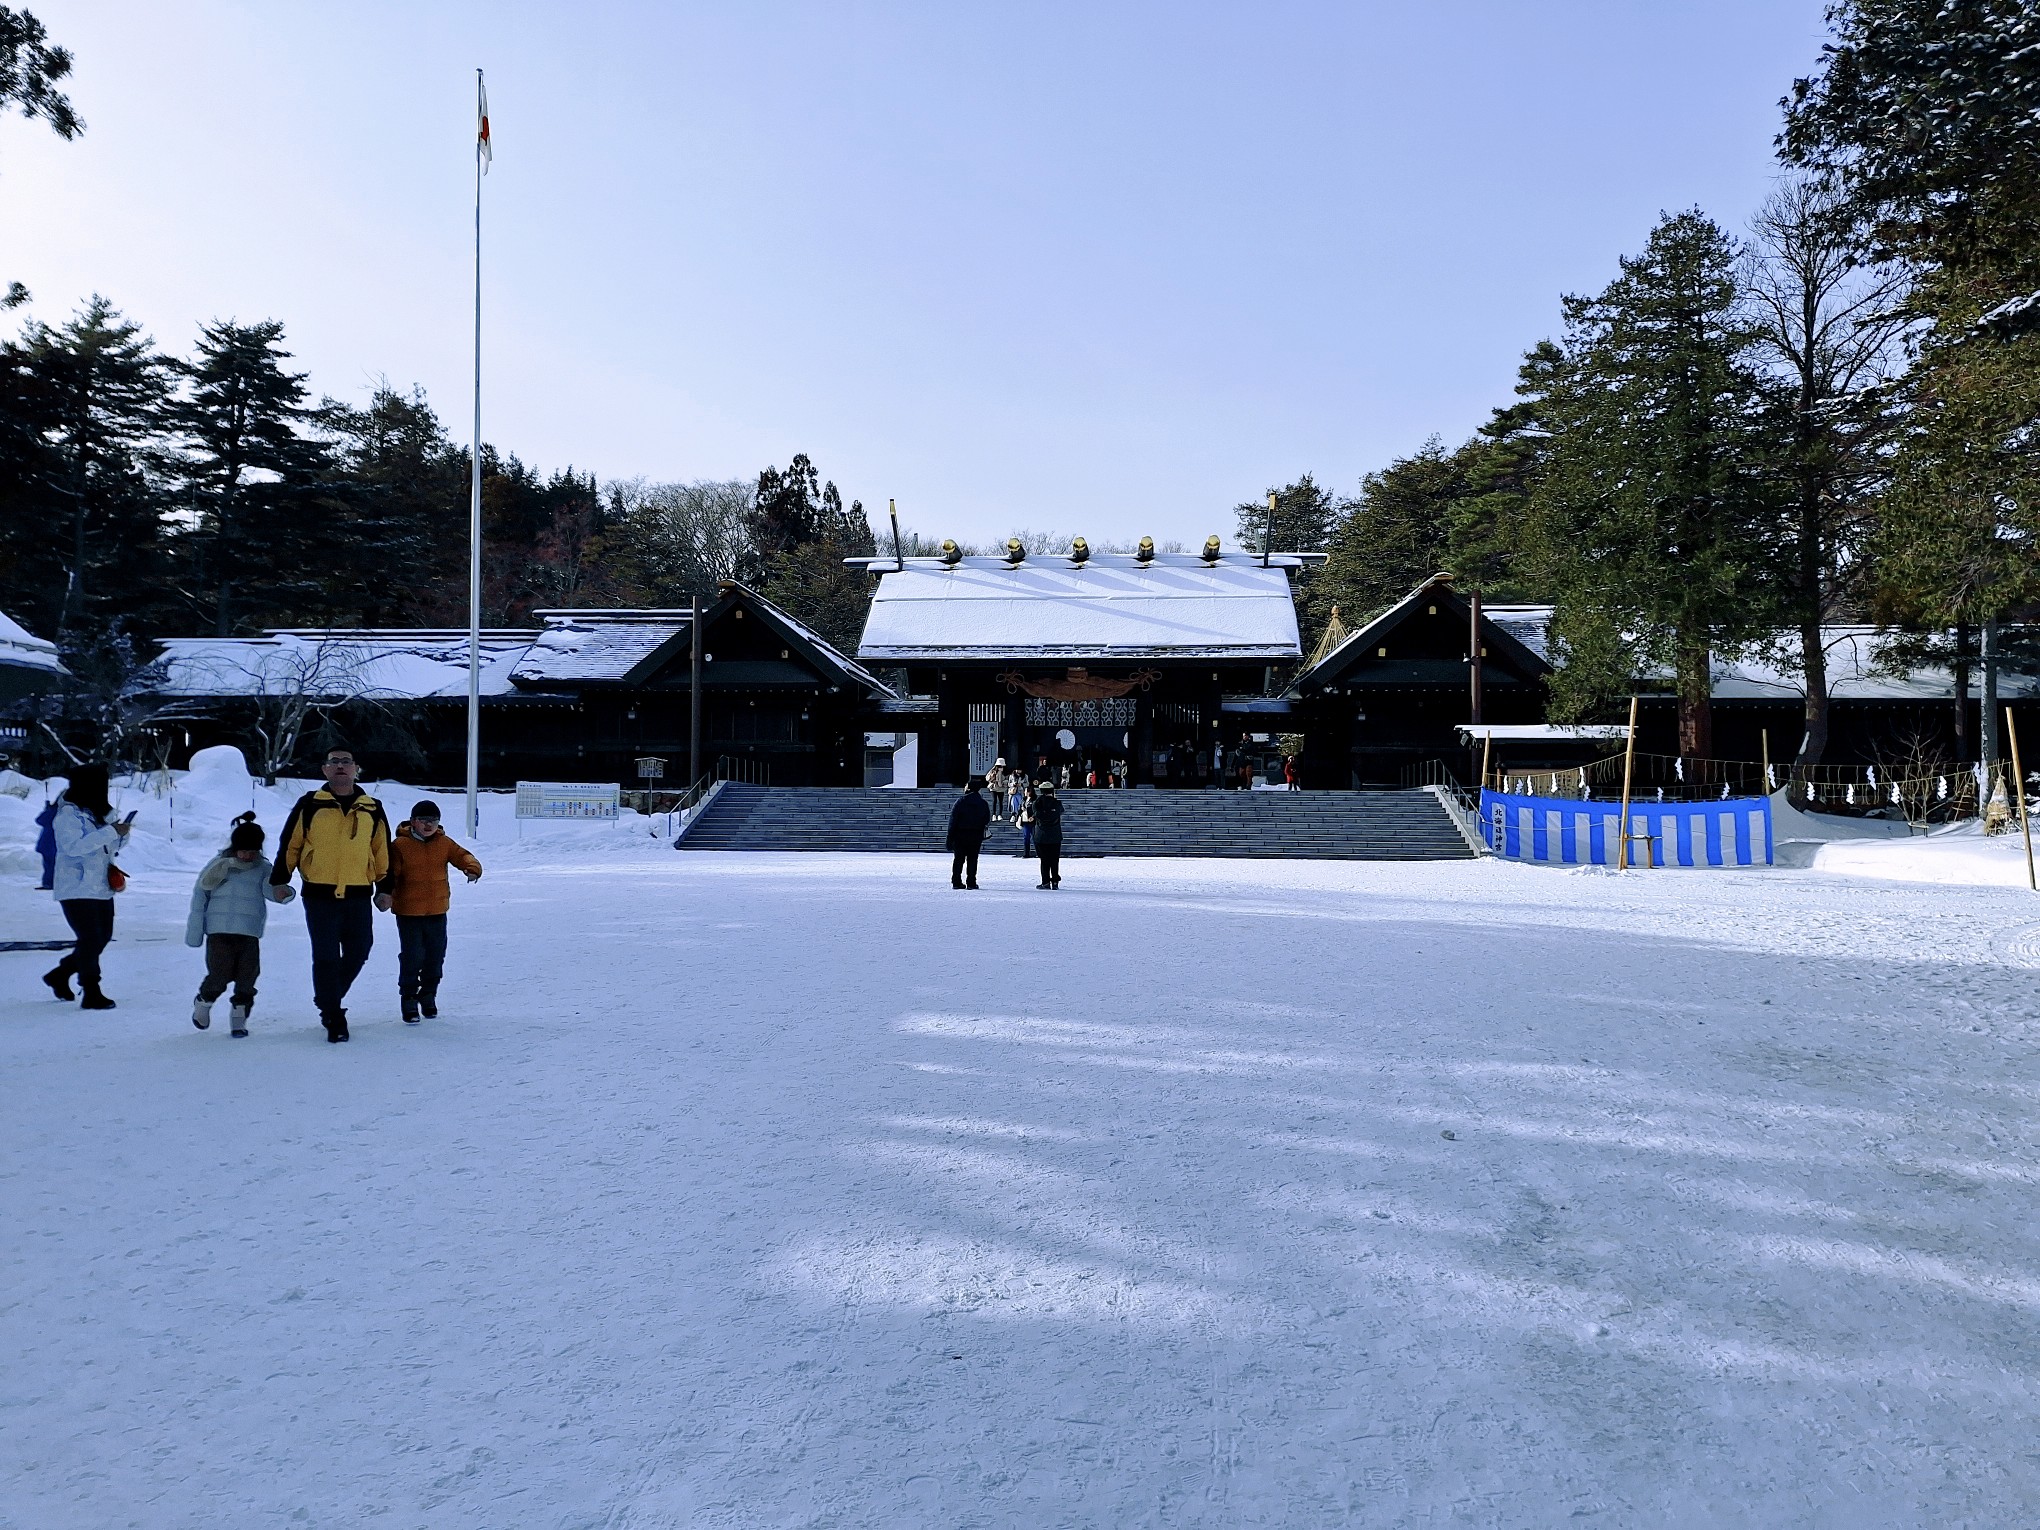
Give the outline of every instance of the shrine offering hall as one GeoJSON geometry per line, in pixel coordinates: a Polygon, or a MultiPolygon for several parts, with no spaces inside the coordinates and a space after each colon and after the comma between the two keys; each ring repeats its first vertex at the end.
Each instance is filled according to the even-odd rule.
{"type": "Polygon", "coordinates": [[[1068,765],[1075,776],[1119,770],[1132,785],[1216,786],[1225,748],[1254,722],[1249,703],[1224,699],[1266,696],[1272,667],[1292,665],[1302,656],[1290,576],[1310,555],[1217,555],[1167,553],[856,560],[880,576],[857,659],[873,669],[902,669],[922,715],[899,725],[920,735],[919,785],[957,784],[1002,760],[1039,776],[1068,765]]]}

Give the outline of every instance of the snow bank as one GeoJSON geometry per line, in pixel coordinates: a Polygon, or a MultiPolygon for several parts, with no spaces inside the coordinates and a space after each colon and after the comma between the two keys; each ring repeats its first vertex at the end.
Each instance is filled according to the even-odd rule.
{"type": "Polygon", "coordinates": [[[1975,886],[2026,887],[2027,871],[2023,840],[2017,832],[1988,837],[1976,821],[1925,831],[1916,830],[1904,822],[1805,813],[1791,806],[1781,791],[1772,796],[1775,845],[1779,864],[1838,874],[1892,880],[1975,886]]]}
{"type": "MultiPolygon", "coordinates": [[[[119,860],[130,875],[194,871],[224,844],[234,819],[252,809],[268,833],[271,853],[293,803],[319,781],[283,778],[271,788],[250,775],[241,751],[227,745],[197,751],[188,770],[146,773],[114,779],[110,795],[118,816],[136,812],[134,827],[119,860]]],[[[646,817],[626,811],[616,822],[517,822],[513,792],[483,792],[476,847],[489,846],[495,855],[541,856],[554,861],[585,856],[599,859],[644,845],[663,849],[672,836],[665,816],[646,817]]],[[[40,875],[35,814],[67,785],[60,776],[43,782],[9,772],[0,775],[0,875],[40,875]]],[[[408,815],[415,802],[428,799],[439,802],[448,832],[466,840],[463,794],[415,787],[391,779],[363,782],[384,807],[393,825],[408,815]]]]}
{"type": "Polygon", "coordinates": [[[1881,879],[1978,886],[2026,887],[2029,879],[2023,838],[2016,832],[1989,836],[1974,822],[1928,835],[1897,839],[1850,839],[1819,846],[1811,863],[1814,870],[1881,879]]]}

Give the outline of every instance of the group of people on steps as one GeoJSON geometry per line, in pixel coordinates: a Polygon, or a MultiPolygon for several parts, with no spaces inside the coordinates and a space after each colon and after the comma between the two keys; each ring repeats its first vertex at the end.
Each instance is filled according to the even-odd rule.
{"type": "MultiPolygon", "coordinates": [[[[1051,780],[1035,784],[1015,814],[1023,832],[1022,857],[1038,853],[1040,869],[1039,889],[1059,889],[1064,807],[1051,780]]],[[[978,890],[978,863],[986,835],[993,818],[992,805],[980,794],[987,783],[975,775],[968,780],[964,794],[952,808],[945,845],[952,855],[952,887],[959,890],[978,890]]]]}
{"type": "MultiPolygon", "coordinates": [[[[375,910],[395,914],[399,939],[399,994],[402,1019],[409,1025],[435,1016],[448,942],[449,866],[473,882],[482,876],[481,862],[444,832],[437,803],[422,800],[393,832],[380,802],[358,785],[359,767],[350,749],[329,749],[322,768],[326,786],[302,795],[287,816],[274,862],[264,856],[266,833],[251,812],[234,821],[226,844],[197,875],[187,921],[186,943],[204,949],[206,968],[191,1010],[194,1027],[208,1030],[217,1000],[230,993],[230,1035],[246,1037],[260,973],[260,947],[270,903],[285,904],[300,896],[290,883],[297,876],[311,947],[313,1001],[329,1043],[350,1040],[345,1001],[373,946],[375,910]]],[[[113,934],[115,897],[127,880],[116,862],[135,815],[114,819],[105,767],[89,765],[76,768],[49,815],[49,884],[77,940],[71,952],[42,978],[60,1000],[74,1000],[71,981],[78,980],[84,1009],[113,1008],[101,985],[100,957],[113,934]]]]}

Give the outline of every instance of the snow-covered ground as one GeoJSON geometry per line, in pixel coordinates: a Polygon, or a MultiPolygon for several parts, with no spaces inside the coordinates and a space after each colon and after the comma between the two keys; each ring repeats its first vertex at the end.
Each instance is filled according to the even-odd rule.
{"type": "MultiPolygon", "coordinates": [[[[354,1042],[328,1047],[309,1013],[304,928],[294,907],[273,916],[253,1038],[189,1026],[199,956],[180,943],[189,876],[244,782],[187,783],[176,838],[140,833],[100,1016],[40,996],[47,952],[0,955],[0,1526],[19,1527],[1318,1526],[2018,1526],[2040,1516],[2040,1168],[2034,1144],[2040,902],[2021,887],[1927,885],[1799,871],[1617,874],[1501,865],[1070,861],[1061,893],[1036,892],[1021,862],[988,860],[983,893],[950,892],[942,857],[678,855],[629,827],[487,828],[484,882],[456,889],[454,951],[441,1020],[399,1025],[389,924],[353,1001],[354,1042]]],[[[57,938],[57,911],[26,885],[22,803],[0,802],[0,936],[57,938]]]]}

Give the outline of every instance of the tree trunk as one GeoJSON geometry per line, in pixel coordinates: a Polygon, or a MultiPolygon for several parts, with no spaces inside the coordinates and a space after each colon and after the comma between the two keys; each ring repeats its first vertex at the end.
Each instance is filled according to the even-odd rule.
{"type": "Polygon", "coordinates": [[[1998,624],[1996,616],[1987,616],[1982,624],[1981,657],[1980,759],[1986,770],[1982,787],[1987,799],[1991,786],[1991,772],[1997,768],[2001,755],[2000,730],[1998,624]]]}
{"type": "MultiPolygon", "coordinates": [[[[1706,635],[1681,634],[1677,651],[1678,745],[1680,757],[1690,763],[1712,758],[1711,703],[1711,654],[1706,635]]],[[[1690,764],[1687,773],[1688,780],[1697,779],[1690,764]]]]}
{"type": "Polygon", "coordinates": [[[1951,666],[1954,692],[1954,740],[1957,765],[1971,763],[1968,718],[1970,669],[1970,629],[1968,623],[1957,621],[1954,631],[1954,658],[1951,666]]]}

